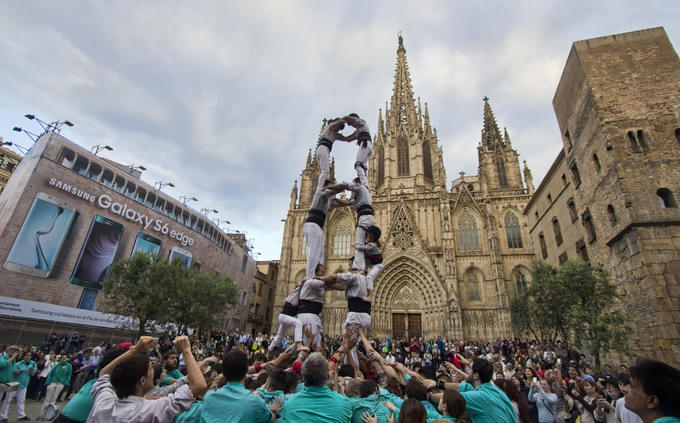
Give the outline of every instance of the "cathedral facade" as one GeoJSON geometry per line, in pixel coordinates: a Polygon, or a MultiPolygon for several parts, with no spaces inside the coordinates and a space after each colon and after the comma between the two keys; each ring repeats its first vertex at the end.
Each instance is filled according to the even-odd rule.
{"type": "MultiPolygon", "coordinates": [[[[523,172],[507,131],[500,131],[487,98],[484,98],[482,131],[478,149],[478,176],[467,176],[462,173],[448,186],[442,151],[435,128],[431,124],[427,106],[415,100],[403,43],[400,38],[392,96],[384,112],[380,109],[373,136],[374,152],[370,162],[368,175],[377,225],[382,229],[381,241],[385,267],[375,281],[371,334],[396,338],[412,337],[486,340],[512,336],[508,303],[512,292],[527,284],[534,254],[525,217],[522,213],[533,192],[531,173],[525,165],[523,172]]],[[[320,169],[310,152],[299,183],[294,185],[284,230],[280,269],[273,316],[280,312],[285,297],[305,275],[306,247],[302,228],[305,221],[320,169]]],[[[355,253],[351,247],[357,215],[352,207],[330,210],[325,225],[325,264],[328,272],[348,271],[348,258],[355,253]]],[[[324,311],[321,316],[325,334],[340,335],[348,308],[343,291],[326,292],[324,311]]],[[[275,317],[272,322],[272,333],[279,325],[275,317]]]]}

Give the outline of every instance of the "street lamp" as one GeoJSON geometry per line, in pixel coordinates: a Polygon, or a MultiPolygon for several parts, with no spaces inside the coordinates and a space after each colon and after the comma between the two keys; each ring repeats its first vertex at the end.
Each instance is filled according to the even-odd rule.
{"type": "Polygon", "coordinates": [[[159,181],[155,183],[154,182],[154,186],[158,185],[158,190],[161,191],[163,187],[167,186],[174,187],[176,186],[171,182],[163,183],[165,182],[159,181]]]}
{"type": "Polygon", "coordinates": [[[20,127],[15,127],[17,126],[13,127],[13,131],[18,132],[22,132],[26,134],[33,142],[37,142],[36,141],[39,136],[39,135],[36,134],[24,129],[20,127]]]}
{"type": "Polygon", "coordinates": [[[91,152],[93,152],[96,156],[100,151],[104,150],[113,151],[113,148],[108,145],[100,146],[102,145],[96,145],[91,148],[91,152]]]}
{"type": "Polygon", "coordinates": [[[136,170],[145,171],[147,170],[144,166],[140,165],[139,166],[131,165],[127,165],[127,166],[130,170],[130,174],[132,174],[132,172],[136,170]]]}
{"type": "Polygon", "coordinates": [[[181,196],[178,198],[183,201],[183,205],[186,206],[188,201],[200,201],[195,197],[185,196],[181,196]]]}
{"type": "Polygon", "coordinates": [[[45,133],[50,132],[54,132],[59,133],[61,132],[61,128],[65,125],[69,127],[73,127],[74,125],[73,123],[67,120],[50,122],[50,123],[44,121],[32,114],[27,114],[23,116],[30,120],[36,120],[43,129],[45,133]]]}
{"type": "Polygon", "coordinates": [[[204,208],[200,210],[203,214],[207,217],[209,213],[220,213],[217,210],[213,209],[204,208]]]}

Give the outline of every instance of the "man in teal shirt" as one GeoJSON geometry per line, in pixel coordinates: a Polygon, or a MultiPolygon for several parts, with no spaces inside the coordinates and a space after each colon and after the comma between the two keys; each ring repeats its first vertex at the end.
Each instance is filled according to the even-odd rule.
{"type": "Polygon", "coordinates": [[[350,423],[352,416],[352,406],[348,398],[330,390],[326,385],[329,375],[329,369],[328,362],[322,354],[316,352],[309,355],[302,365],[302,376],[304,384],[304,388],[296,394],[290,396],[283,406],[280,422],[285,423],[309,423],[314,422],[337,423],[350,423]]]}
{"type": "Polygon", "coordinates": [[[203,401],[196,401],[189,410],[175,418],[174,423],[189,422],[212,423],[223,422],[228,423],[232,422],[265,423],[273,422],[280,406],[278,401],[274,401],[268,406],[257,396],[245,388],[243,383],[248,369],[248,355],[236,347],[224,355],[222,366],[222,370],[227,382],[224,386],[216,390],[210,391],[205,395],[203,401]]]}
{"type": "Polygon", "coordinates": [[[480,358],[474,358],[472,365],[472,384],[476,389],[464,392],[457,383],[446,383],[446,388],[452,388],[460,390],[462,395],[466,401],[466,409],[470,414],[470,418],[476,423],[516,423],[516,417],[510,400],[505,393],[492,382],[493,368],[491,364],[488,360],[480,358]]]}
{"type": "Polygon", "coordinates": [[[178,369],[179,365],[179,357],[178,353],[174,350],[170,350],[164,354],[163,359],[163,365],[166,370],[166,379],[160,383],[161,386],[165,386],[173,382],[173,380],[180,379],[184,376],[178,369]]]}
{"type": "Polygon", "coordinates": [[[72,366],[70,362],[68,362],[68,356],[62,354],[59,361],[50,371],[45,382],[47,386],[45,399],[41,409],[41,415],[44,415],[49,406],[56,406],[56,401],[57,397],[64,387],[68,385],[70,382],[72,374],[72,366]]]}
{"type": "Polygon", "coordinates": [[[645,359],[639,361],[636,365],[630,368],[630,384],[625,396],[625,407],[638,414],[644,423],[680,423],[680,374],[680,370],[662,362],[654,360],[645,359]]]}
{"type": "Polygon", "coordinates": [[[18,350],[16,346],[9,346],[5,352],[0,353],[0,383],[6,384],[13,381],[14,377],[13,373],[15,361],[18,354],[18,350]]]}
{"type": "Polygon", "coordinates": [[[379,388],[376,382],[369,380],[361,381],[360,390],[360,395],[357,397],[349,398],[353,408],[353,414],[351,419],[352,423],[364,423],[363,416],[365,412],[376,418],[378,423],[387,423],[393,415],[392,411],[386,406],[381,401],[379,388]]]}
{"type": "Polygon", "coordinates": [[[0,409],[0,421],[7,421],[8,412],[11,401],[16,397],[18,420],[29,420],[24,411],[24,405],[27,388],[31,376],[33,376],[37,371],[37,367],[34,361],[31,360],[32,356],[32,353],[27,351],[22,356],[22,361],[16,362],[13,369],[14,381],[19,382],[19,389],[14,392],[7,392],[7,393],[0,409]]]}

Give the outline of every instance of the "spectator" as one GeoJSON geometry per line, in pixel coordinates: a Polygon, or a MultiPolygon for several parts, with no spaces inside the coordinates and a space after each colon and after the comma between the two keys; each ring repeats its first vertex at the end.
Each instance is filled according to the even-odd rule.
{"type": "Polygon", "coordinates": [[[68,362],[68,358],[65,354],[59,357],[59,362],[51,368],[45,382],[47,386],[46,394],[41,411],[41,415],[44,415],[49,406],[56,407],[56,399],[59,394],[70,382],[72,371],[72,365],[68,362]]]}
{"type": "Polygon", "coordinates": [[[7,392],[0,408],[0,420],[7,420],[10,403],[16,396],[16,400],[18,420],[31,420],[25,414],[24,405],[28,384],[31,376],[35,375],[37,371],[37,367],[34,361],[31,360],[32,356],[31,352],[27,351],[22,354],[22,360],[14,364],[13,369],[13,381],[19,382],[19,388],[15,391],[7,392]]]}
{"type": "Polygon", "coordinates": [[[636,365],[630,368],[630,384],[625,397],[625,406],[632,411],[639,415],[644,423],[675,423],[680,422],[680,376],[680,370],[664,363],[653,360],[645,359],[639,361],[636,365]]]}
{"type": "Polygon", "coordinates": [[[195,398],[200,397],[205,393],[207,387],[200,369],[193,356],[188,338],[184,336],[175,338],[174,344],[178,351],[184,354],[187,366],[189,384],[179,388],[174,394],[154,400],[146,400],[143,396],[153,385],[153,377],[154,371],[148,353],[156,339],[151,337],[141,337],[135,346],[114,360],[101,370],[99,378],[92,388],[93,406],[87,421],[93,423],[101,423],[171,422],[176,416],[189,409],[195,398]]]}

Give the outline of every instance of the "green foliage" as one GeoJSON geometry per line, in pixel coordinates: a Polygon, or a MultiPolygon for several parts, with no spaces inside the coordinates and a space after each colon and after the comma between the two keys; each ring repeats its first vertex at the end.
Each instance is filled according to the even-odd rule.
{"type": "Polygon", "coordinates": [[[143,253],[138,253],[128,260],[119,261],[114,265],[110,277],[104,282],[105,304],[108,311],[137,319],[139,323],[138,335],[146,334],[148,325],[152,322],[160,324],[175,323],[183,332],[187,327],[200,328],[214,327],[216,315],[225,309],[227,304],[235,304],[238,289],[230,280],[213,273],[199,274],[196,270],[186,268],[177,259],[172,263],[162,260],[157,260],[143,253]]]}
{"type": "Polygon", "coordinates": [[[531,282],[527,290],[516,294],[510,302],[510,310],[513,322],[513,328],[517,334],[531,332],[536,339],[547,340],[559,337],[591,352],[598,366],[600,355],[609,351],[628,352],[628,347],[626,339],[630,331],[626,317],[618,306],[616,288],[611,282],[608,271],[602,266],[577,260],[567,262],[557,268],[540,261],[535,262],[531,282]]]}

